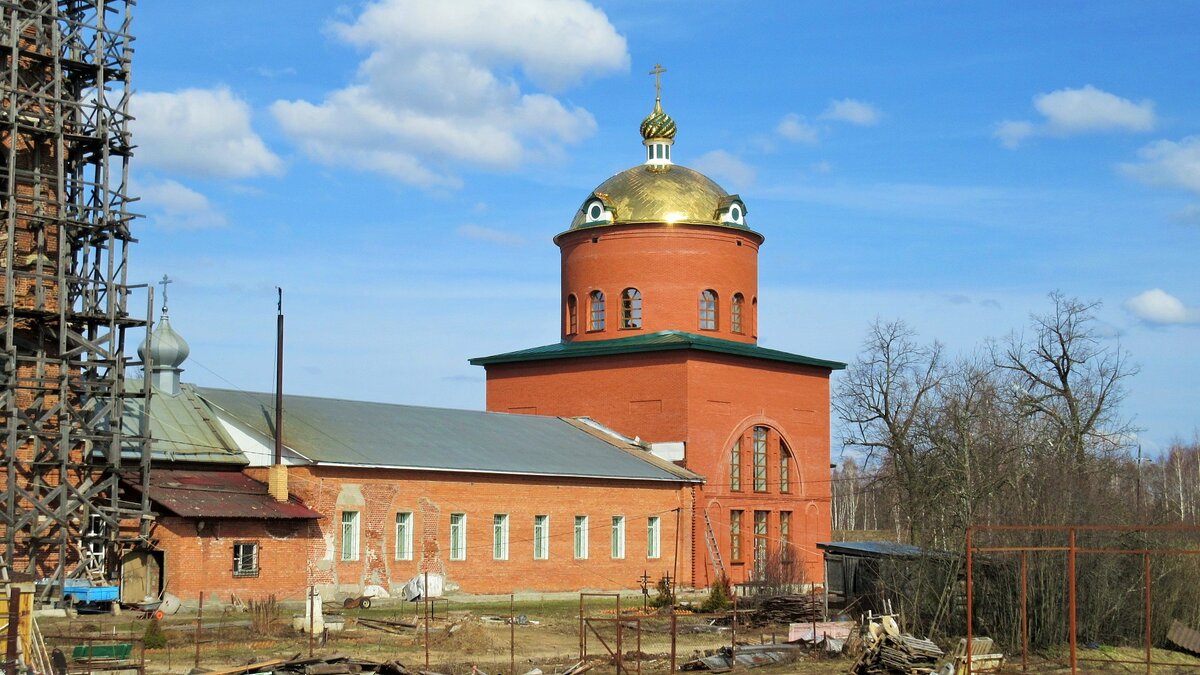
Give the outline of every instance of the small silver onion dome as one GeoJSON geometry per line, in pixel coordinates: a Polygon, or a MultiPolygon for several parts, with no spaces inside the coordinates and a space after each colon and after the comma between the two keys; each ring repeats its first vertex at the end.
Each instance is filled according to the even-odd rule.
{"type": "MultiPolygon", "coordinates": [[[[154,368],[165,367],[178,368],[187,358],[190,351],[188,344],[180,335],[171,328],[168,317],[164,312],[158,325],[153,331],[151,339],[152,350],[150,362],[154,368]]],[[[139,359],[146,360],[146,343],[144,342],[138,348],[139,359]]]]}

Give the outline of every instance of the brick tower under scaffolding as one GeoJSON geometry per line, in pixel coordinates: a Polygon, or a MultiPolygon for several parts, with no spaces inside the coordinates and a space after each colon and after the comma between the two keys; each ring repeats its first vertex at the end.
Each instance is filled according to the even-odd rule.
{"type": "Polygon", "coordinates": [[[145,540],[151,517],[145,489],[131,502],[120,491],[121,480],[147,487],[150,440],[122,428],[122,413],[140,397],[148,404],[148,390],[126,391],[125,367],[136,364],[125,357],[127,329],[147,326],[130,312],[126,249],[133,241],[129,228],[128,162],[133,148],[129,131],[131,36],[129,30],[133,0],[0,0],[0,107],[0,204],[4,221],[0,228],[0,291],[3,295],[3,331],[0,365],[0,574],[46,582],[38,590],[43,601],[61,597],[63,583],[86,574],[96,581],[112,579],[121,554],[145,540]]]}

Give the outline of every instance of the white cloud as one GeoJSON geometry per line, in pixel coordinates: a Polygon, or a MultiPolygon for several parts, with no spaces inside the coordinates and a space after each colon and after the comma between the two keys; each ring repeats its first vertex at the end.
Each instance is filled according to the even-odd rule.
{"type": "Polygon", "coordinates": [[[1156,123],[1153,101],[1145,100],[1137,103],[1096,88],[1090,84],[1080,89],[1063,89],[1034,97],[1035,108],[1046,118],[1049,129],[1053,132],[1067,134],[1106,131],[1125,131],[1142,132],[1152,130],[1156,123]]]}
{"type": "Polygon", "coordinates": [[[131,99],[131,111],[135,118],[132,126],[137,145],[136,155],[138,164],[191,175],[227,178],[245,178],[265,174],[279,174],[284,164],[252,129],[250,106],[224,86],[213,89],[187,89],[176,92],[138,92],[131,99]]]}
{"type": "Polygon", "coordinates": [[[1015,121],[1010,120],[999,123],[994,134],[1004,147],[1014,149],[1028,138],[1035,135],[1063,136],[1104,132],[1144,132],[1153,130],[1157,123],[1153,100],[1136,102],[1099,89],[1090,84],[1078,89],[1066,88],[1035,96],[1033,100],[1034,108],[1044,117],[1040,123],[1025,120],[1015,121]]]}
{"type": "Polygon", "coordinates": [[[817,128],[808,123],[804,117],[793,113],[789,113],[783,117],[776,127],[776,131],[779,135],[788,140],[812,144],[818,142],[819,134],[817,128]]]}
{"type": "Polygon", "coordinates": [[[698,157],[693,163],[693,168],[703,173],[725,181],[736,189],[742,189],[753,184],[756,177],[756,170],[732,154],[724,150],[714,150],[698,157]]]}
{"type": "Polygon", "coordinates": [[[164,229],[184,230],[207,229],[225,227],[227,223],[224,215],[214,208],[205,196],[173,180],[168,179],[138,182],[133,185],[134,193],[141,197],[139,203],[150,225],[164,229]]]}
{"type": "Polygon", "coordinates": [[[869,126],[877,124],[881,117],[881,113],[876,107],[869,103],[851,98],[831,101],[826,110],[822,113],[821,118],[845,122],[861,126],[869,126]]]}
{"type": "Polygon", "coordinates": [[[1027,121],[1003,121],[997,125],[993,135],[998,138],[1003,146],[1010,149],[1014,149],[1020,145],[1024,140],[1035,133],[1035,128],[1033,124],[1027,121]]]}
{"type": "Polygon", "coordinates": [[[1181,223],[1188,224],[1193,224],[1200,225],[1200,204],[1189,204],[1173,214],[1175,220],[1181,223]]]}
{"type": "Polygon", "coordinates": [[[1137,317],[1147,322],[1159,324],[1187,324],[1200,323],[1200,308],[1186,307],[1182,301],[1160,289],[1155,288],[1144,292],[1126,301],[1125,307],[1137,317]]]}
{"type": "Polygon", "coordinates": [[[501,230],[470,224],[460,226],[456,229],[456,233],[464,238],[507,245],[518,245],[524,243],[524,239],[515,234],[501,230]]]}
{"type": "Polygon", "coordinates": [[[583,108],[567,105],[549,94],[525,92],[511,71],[518,69],[536,85],[557,90],[586,77],[626,69],[629,59],[625,41],[600,10],[581,0],[536,0],[518,3],[490,0],[431,3],[423,0],[381,0],[367,6],[354,21],[333,25],[333,33],[351,45],[370,52],[359,65],[355,83],[329,93],[322,102],[277,100],[271,110],[282,127],[314,160],[384,173],[404,182],[426,188],[455,187],[461,184],[454,172],[461,164],[501,171],[561,154],[563,145],[581,140],[596,129],[592,115],[583,108]]]}
{"type": "Polygon", "coordinates": [[[1200,193],[1200,136],[1188,136],[1177,142],[1165,140],[1156,141],[1141,148],[1138,152],[1141,162],[1121,164],[1119,168],[1126,174],[1148,183],[1186,188],[1200,193]]]}

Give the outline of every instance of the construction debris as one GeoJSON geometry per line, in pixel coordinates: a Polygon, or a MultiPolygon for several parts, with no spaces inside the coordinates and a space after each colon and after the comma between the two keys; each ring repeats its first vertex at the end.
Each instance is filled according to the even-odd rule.
{"type": "Polygon", "coordinates": [[[1185,624],[1177,620],[1173,620],[1170,628],[1166,636],[1168,641],[1176,645],[1186,651],[1195,654],[1200,655],[1200,632],[1189,627],[1185,624]]]}
{"type": "Polygon", "coordinates": [[[910,675],[933,672],[944,653],[937,645],[927,639],[923,639],[901,632],[893,615],[870,616],[866,619],[862,638],[863,650],[850,672],[856,675],[870,675],[887,674],[910,675]]]}
{"type": "Polygon", "coordinates": [[[716,672],[727,672],[735,667],[755,667],[789,662],[800,657],[803,653],[800,645],[779,643],[777,644],[749,645],[738,645],[736,651],[728,646],[720,648],[715,654],[690,661],[681,665],[680,670],[690,671],[705,670],[716,672]]]}
{"type": "MultiPolygon", "coordinates": [[[[1003,665],[1004,655],[993,651],[995,647],[994,642],[991,638],[979,637],[971,639],[970,659],[971,663],[970,672],[977,673],[998,672],[1003,665]]],[[[938,670],[938,675],[954,675],[966,672],[967,650],[967,639],[961,638],[954,650],[947,654],[948,658],[941,664],[938,670]]]]}
{"type": "Polygon", "coordinates": [[[205,675],[251,675],[255,673],[280,673],[288,675],[357,675],[363,673],[375,673],[379,675],[414,675],[411,671],[397,661],[377,662],[353,658],[343,655],[336,655],[331,657],[321,658],[307,658],[277,659],[248,664],[237,668],[208,673],[205,675]]]}

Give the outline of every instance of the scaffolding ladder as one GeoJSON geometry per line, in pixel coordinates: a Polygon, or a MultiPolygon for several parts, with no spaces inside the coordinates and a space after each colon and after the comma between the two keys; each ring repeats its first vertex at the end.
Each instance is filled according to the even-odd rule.
{"type": "Polygon", "coordinates": [[[710,560],[713,566],[715,579],[719,579],[726,576],[723,562],[717,542],[706,507],[702,511],[705,524],[705,535],[706,543],[710,560]]]}

